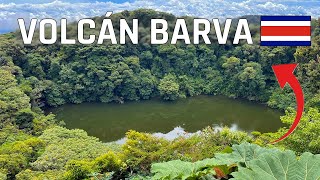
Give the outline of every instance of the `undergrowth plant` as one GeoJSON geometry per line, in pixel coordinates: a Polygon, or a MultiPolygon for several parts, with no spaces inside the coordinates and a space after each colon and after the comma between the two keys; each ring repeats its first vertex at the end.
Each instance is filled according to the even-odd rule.
{"type": "Polygon", "coordinates": [[[232,153],[217,153],[214,158],[204,160],[195,162],[186,162],[179,160],[153,164],[151,170],[153,174],[152,179],[170,180],[177,179],[189,180],[204,179],[223,179],[246,180],[262,179],[269,180],[315,180],[320,179],[320,155],[314,155],[308,152],[304,153],[300,156],[296,156],[294,152],[290,150],[281,151],[281,150],[274,148],[264,148],[257,145],[246,143],[232,146],[232,153]]]}

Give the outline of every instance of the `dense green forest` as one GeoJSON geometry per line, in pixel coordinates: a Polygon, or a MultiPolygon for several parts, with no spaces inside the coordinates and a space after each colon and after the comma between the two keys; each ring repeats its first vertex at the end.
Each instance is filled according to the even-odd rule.
{"type": "MultiPolygon", "coordinates": [[[[43,45],[36,43],[26,46],[22,44],[19,31],[0,36],[0,179],[143,179],[255,179],[262,176],[268,179],[319,179],[320,173],[320,146],[320,29],[318,21],[312,20],[312,47],[259,47],[259,16],[248,16],[255,45],[232,45],[232,39],[225,45],[211,44],[187,45],[180,42],[176,45],[149,45],[150,18],[162,18],[168,20],[171,31],[177,17],[170,14],[143,9],[134,11],[125,11],[110,16],[117,31],[119,24],[119,19],[124,18],[129,22],[134,18],[139,19],[139,31],[143,41],[139,44],[111,45],[109,41],[102,45],[43,45]],[[181,137],[171,141],[142,132],[130,131],[126,134],[127,141],[122,145],[101,142],[97,138],[89,136],[82,130],[71,130],[64,128],[64,122],[58,122],[53,114],[45,115],[42,109],[53,106],[58,106],[68,103],[99,102],[125,102],[160,97],[164,100],[173,100],[202,94],[223,95],[233,98],[242,98],[267,104],[268,106],[286,111],[286,115],[280,120],[287,125],[276,132],[264,133],[254,132],[250,134],[225,128],[219,132],[209,127],[190,137],[181,137]],[[271,68],[273,64],[300,63],[295,72],[304,89],[306,104],[305,112],[297,130],[289,137],[283,141],[274,145],[268,144],[285,133],[295,116],[295,100],[291,89],[287,86],[284,90],[280,89],[271,68]],[[287,169],[286,173],[278,169],[287,169]]],[[[68,26],[68,36],[76,38],[77,27],[74,22],[68,26]]],[[[185,17],[187,24],[192,39],[192,17],[185,17]]],[[[93,18],[99,28],[104,17],[93,18]]],[[[86,32],[98,34],[97,30],[87,28],[86,32]]],[[[216,41],[213,31],[210,37],[212,42],[216,41]]],[[[235,32],[234,25],[230,34],[235,32]]]]}

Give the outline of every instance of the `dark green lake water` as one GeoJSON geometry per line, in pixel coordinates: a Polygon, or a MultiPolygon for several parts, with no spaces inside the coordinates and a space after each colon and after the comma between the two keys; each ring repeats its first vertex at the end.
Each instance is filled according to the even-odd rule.
{"type": "Polygon", "coordinates": [[[167,102],[155,99],[151,100],[135,102],[127,102],[123,104],[89,103],[85,103],[77,105],[73,104],[65,105],[48,111],[55,113],[59,120],[64,120],[69,129],[77,128],[86,130],[88,134],[99,138],[103,141],[107,142],[112,141],[116,141],[123,138],[126,132],[131,129],[141,132],[155,133],[156,135],[163,136],[171,139],[184,132],[193,133],[198,131],[208,126],[220,127],[227,126],[235,130],[243,130],[248,132],[256,130],[263,132],[273,132],[283,125],[280,121],[281,112],[277,111],[256,103],[240,100],[231,99],[220,96],[196,96],[172,102],[167,102]]]}

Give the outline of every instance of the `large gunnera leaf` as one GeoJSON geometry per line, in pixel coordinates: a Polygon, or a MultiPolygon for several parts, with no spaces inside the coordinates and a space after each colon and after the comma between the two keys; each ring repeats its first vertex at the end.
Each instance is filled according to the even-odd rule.
{"type": "Polygon", "coordinates": [[[268,180],[320,180],[320,155],[313,155],[310,153],[304,153],[299,159],[295,156],[294,152],[290,151],[276,151],[272,153],[266,153],[262,155],[257,159],[252,160],[247,163],[247,168],[239,168],[238,172],[231,173],[235,180],[261,180],[259,179],[268,180]]]}
{"type": "MultiPolygon", "coordinates": [[[[185,162],[180,160],[176,160],[162,163],[156,163],[152,165],[151,172],[155,174],[152,178],[153,179],[183,179],[181,180],[190,179],[199,179],[204,176],[208,174],[210,174],[214,175],[214,171],[212,167],[218,164],[217,163],[214,159],[207,159],[193,163],[191,162],[185,162]]],[[[205,178],[208,179],[209,175],[205,178]]]]}
{"type": "Polygon", "coordinates": [[[305,153],[301,155],[299,160],[296,164],[295,169],[292,169],[293,172],[294,170],[297,174],[297,180],[319,180],[320,178],[320,154],[314,155],[310,153],[305,153]]]}
{"type": "Polygon", "coordinates": [[[221,164],[227,164],[227,165],[239,163],[245,163],[246,166],[249,161],[250,161],[257,158],[263,154],[266,153],[276,151],[278,150],[273,149],[269,149],[263,148],[255,144],[243,143],[244,144],[237,145],[233,145],[232,148],[233,152],[228,154],[216,154],[216,157],[217,161],[221,164]]]}

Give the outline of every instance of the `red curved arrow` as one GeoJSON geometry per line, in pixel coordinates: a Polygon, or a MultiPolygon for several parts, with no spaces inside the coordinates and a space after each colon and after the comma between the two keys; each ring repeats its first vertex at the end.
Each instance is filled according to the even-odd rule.
{"type": "Polygon", "coordinates": [[[271,143],[276,143],[283,140],[287,137],[295,130],[299,123],[304,109],[304,95],[302,89],[298,80],[294,75],[293,73],[298,64],[284,64],[282,65],[276,65],[272,66],[272,68],[274,72],[280,86],[283,89],[287,82],[290,85],[293,90],[296,97],[297,109],[297,113],[294,121],[291,127],[286,134],[285,134],[277,140],[271,143]]]}

